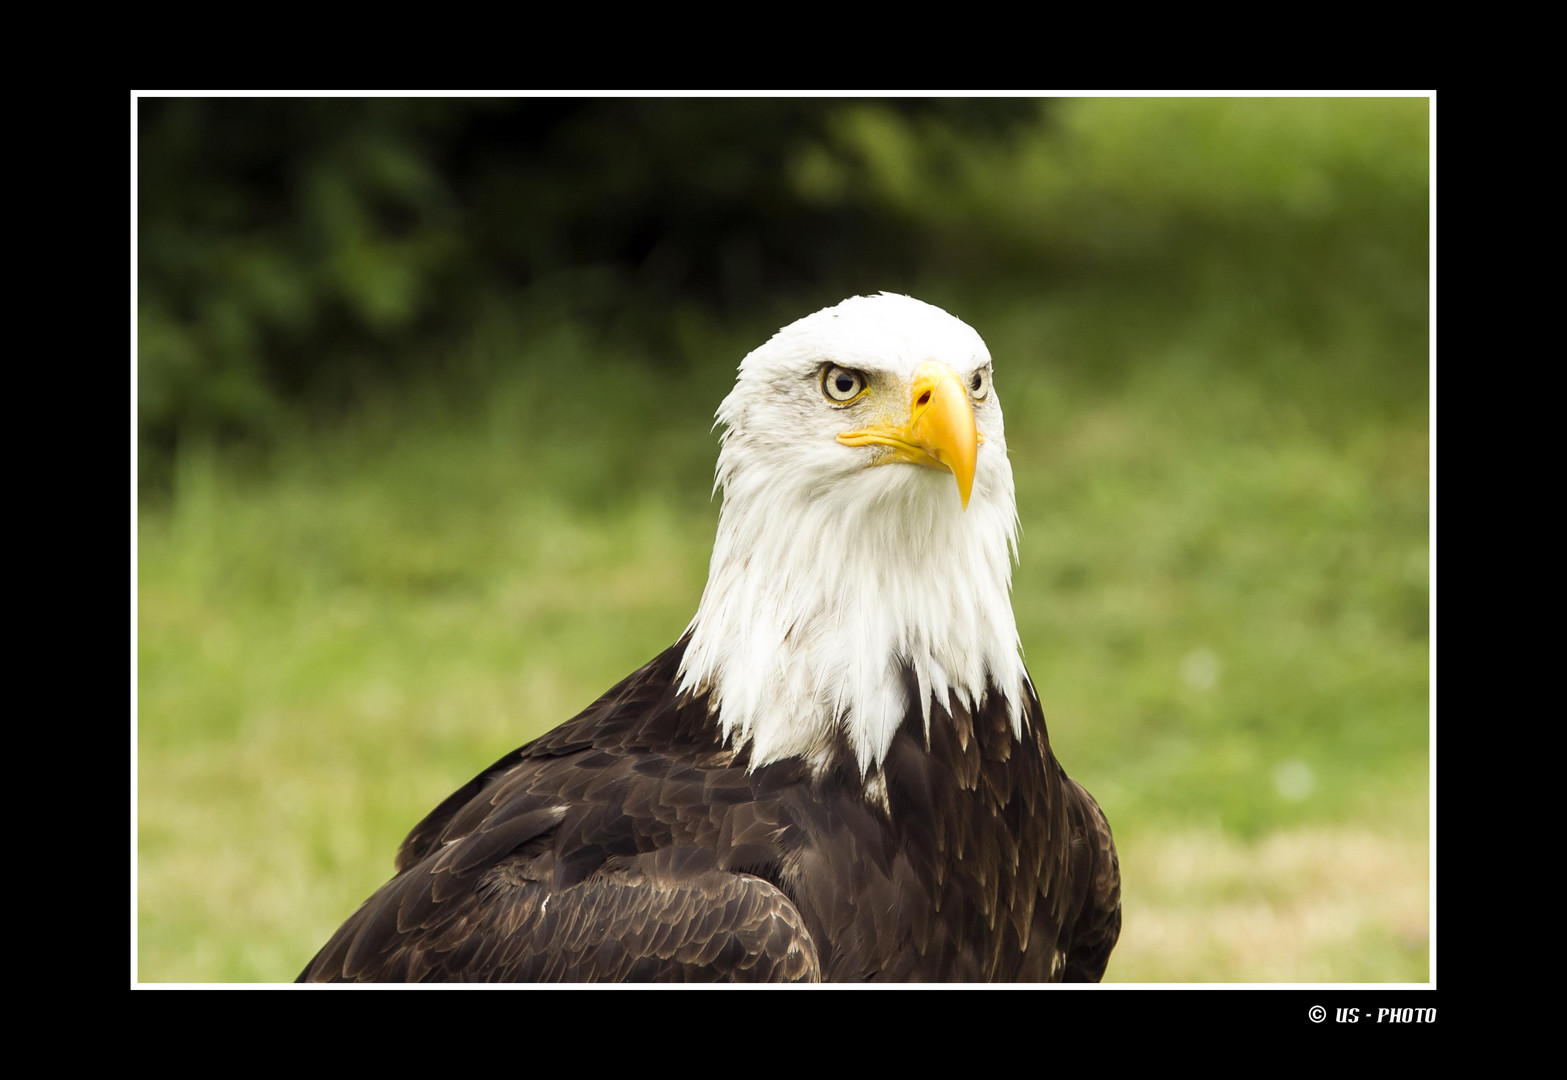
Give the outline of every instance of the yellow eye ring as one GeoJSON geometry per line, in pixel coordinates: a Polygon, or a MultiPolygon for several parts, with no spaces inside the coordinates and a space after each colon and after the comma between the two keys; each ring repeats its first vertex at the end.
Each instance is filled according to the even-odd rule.
{"type": "Polygon", "coordinates": [[[851,404],[864,394],[869,383],[862,373],[830,363],[823,365],[820,386],[823,395],[835,408],[851,404]]]}

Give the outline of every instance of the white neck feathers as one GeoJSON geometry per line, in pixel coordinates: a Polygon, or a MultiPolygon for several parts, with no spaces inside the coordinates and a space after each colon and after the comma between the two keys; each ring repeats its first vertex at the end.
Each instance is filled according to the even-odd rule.
{"type": "Polygon", "coordinates": [[[750,744],[752,766],[798,755],[820,767],[828,763],[838,730],[844,733],[863,774],[880,764],[911,706],[918,706],[929,731],[932,700],[945,706],[952,693],[970,710],[980,707],[990,685],[1005,698],[1015,735],[1021,736],[1027,678],[1010,601],[1011,566],[1016,544],[1016,513],[1004,441],[996,437],[980,448],[993,459],[980,473],[971,505],[963,512],[951,476],[909,464],[864,469],[823,488],[809,472],[765,460],[775,448],[749,446],[732,428],[726,432],[716,480],[725,493],[707,586],[692,624],[682,667],[682,690],[708,694],[710,707],[734,747],[750,744]],[[909,701],[904,670],[912,671],[920,701],[909,701]]]}

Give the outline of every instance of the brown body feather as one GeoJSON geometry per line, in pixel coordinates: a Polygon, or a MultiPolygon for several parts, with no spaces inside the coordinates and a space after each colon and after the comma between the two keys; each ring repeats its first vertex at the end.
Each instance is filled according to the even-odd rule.
{"type": "Polygon", "coordinates": [[[499,761],[445,801],[413,830],[398,853],[397,875],[355,912],[304,970],[300,981],[433,981],[1098,981],[1120,930],[1119,870],[1109,828],[1097,804],[1056,763],[1033,692],[1021,743],[1014,734],[998,693],[973,714],[957,704],[932,708],[928,732],[916,706],[898,731],[879,771],[863,779],[847,746],[839,747],[835,765],[814,775],[798,757],[750,769],[747,752],[726,749],[705,701],[676,695],[683,641],[637,671],[572,720],[499,761]]]}

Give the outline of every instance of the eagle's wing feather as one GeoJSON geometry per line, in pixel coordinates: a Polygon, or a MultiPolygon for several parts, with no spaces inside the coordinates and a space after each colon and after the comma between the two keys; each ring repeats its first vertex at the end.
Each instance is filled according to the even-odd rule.
{"type": "Polygon", "coordinates": [[[1121,925],[1120,876],[1118,858],[1107,819],[1093,797],[1077,782],[1068,778],[1065,791],[1068,800],[1074,867],[1073,880],[1082,892],[1080,912],[1071,930],[1070,946],[1067,951],[1063,979],[1068,982],[1097,982],[1101,980],[1111,952],[1117,942],[1121,925]]]}
{"type": "Polygon", "coordinates": [[[631,675],[572,720],[502,759],[446,800],[411,832],[398,853],[398,874],[354,914],[302,973],[301,981],[552,981],[816,980],[821,976],[817,950],[798,908],[780,888],[748,870],[778,862],[779,811],[770,801],[758,800],[745,769],[728,765],[713,736],[694,741],[681,733],[706,713],[677,702],[673,682],[680,654],[678,646],[631,675]]]}
{"type": "Polygon", "coordinates": [[[308,966],[300,981],[635,981],[818,981],[821,972],[816,948],[798,910],[783,892],[760,877],[716,869],[711,853],[692,846],[673,847],[631,857],[612,857],[578,883],[560,889],[554,852],[532,850],[548,843],[548,832],[528,837],[529,829],[563,813],[558,808],[524,815],[510,826],[481,832],[453,844],[393,880],[357,911],[308,966]],[[497,860],[493,853],[514,841],[521,845],[497,860]]]}

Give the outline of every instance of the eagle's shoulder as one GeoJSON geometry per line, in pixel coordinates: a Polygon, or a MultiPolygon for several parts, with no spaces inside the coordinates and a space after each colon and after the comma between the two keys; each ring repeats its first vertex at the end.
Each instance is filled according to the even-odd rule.
{"type": "Polygon", "coordinates": [[[496,807],[533,786],[564,783],[575,770],[602,768],[612,764],[645,773],[675,759],[692,764],[710,764],[724,752],[706,719],[705,705],[676,694],[676,678],[686,642],[684,638],[615,685],[575,717],[499,759],[441,802],[405,837],[395,860],[399,873],[423,860],[456,836],[465,835],[477,821],[490,817],[496,807]]]}
{"type": "Polygon", "coordinates": [[[680,698],[676,690],[680,643],[619,683],[575,718],[498,761],[443,802],[412,831],[398,852],[397,875],[359,909],[307,967],[301,979],[571,981],[730,979],[811,980],[821,976],[815,943],[789,895],[765,878],[780,868],[791,814],[785,805],[804,770],[787,766],[748,771],[743,756],[723,748],[701,702],[680,698]]]}

